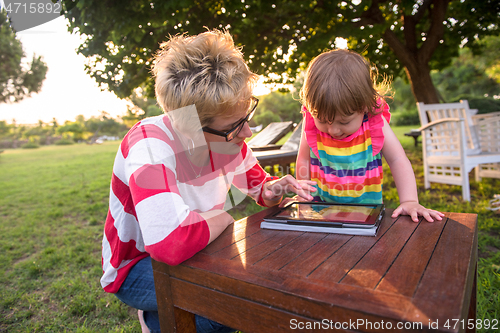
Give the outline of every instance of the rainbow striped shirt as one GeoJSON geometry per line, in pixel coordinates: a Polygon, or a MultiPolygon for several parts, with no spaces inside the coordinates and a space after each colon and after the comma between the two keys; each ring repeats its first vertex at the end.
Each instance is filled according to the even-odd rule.
{"type": "Polygon", "coordinates": [[[320,201],[346,203],[362,203],[367,204],[382,203],[382,189],[383,177],[381,151],[383,146],[384,138],[382,131],[384,116],[389,123],[390,119],[389,106],[383,102],[377,115],[365,115],[362,125],[358,131],[348,137],[338,140],[333,138],[329,135],[318,130],[310,113],[303,107],[305,129],[305,135],[310,148],[311,172],[311,179],[317,182],[317,190],[315,200],[320,201]]]}

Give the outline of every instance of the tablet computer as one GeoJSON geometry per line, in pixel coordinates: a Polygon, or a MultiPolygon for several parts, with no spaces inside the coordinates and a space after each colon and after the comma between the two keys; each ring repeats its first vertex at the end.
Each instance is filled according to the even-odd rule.
{"type": "Polygon", "coordinates": [[[383,204],[347,204],[314,202],[291,202],[277,212],[265,218],[263,221],[277,223],[285,223],[291,225],[299,225],[340,228],[372,228],[378,224],[380,224],[385,208],[383,204]]]}

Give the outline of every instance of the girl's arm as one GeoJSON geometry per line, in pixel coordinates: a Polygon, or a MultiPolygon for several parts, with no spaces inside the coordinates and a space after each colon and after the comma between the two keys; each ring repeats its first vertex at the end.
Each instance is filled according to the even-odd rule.
{"type": "Polygon", "coordinates": [[[423,216],[427,221],[432,222],[436,219],[441,221],[443,214],[433,210],[427,209],[419,204],[415,176],[411,164],[407,157],[405,152],[399,141],[387,122],[383,117],[384,125],[382,129],[384,134],[384,144],[382,152],[391,170],[397,188],[400,201],[400,206],[394,210],[392,217],[396,217],[402,214],[410,215],[414,222],[418,222],[418,215],[423,216]]]}
{"type": "Polygon", "coordinates": [[[305,136],[304,128],[302,131],[300,143],[298,152],[297,157],[295,171],[297,180],[311,180],[310,169],[310,149],[305,136]]]}

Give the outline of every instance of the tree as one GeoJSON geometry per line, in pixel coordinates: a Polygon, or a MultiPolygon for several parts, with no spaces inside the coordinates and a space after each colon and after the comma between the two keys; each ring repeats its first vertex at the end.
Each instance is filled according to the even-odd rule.
{"type": "Polygon", "coordinates": [[[260,98],[259,106],[256,111],[256,114],[254,118],[256,124],[267,126],[269,123],[277,121],[291,121],[298,123],[302,120],[301,107],[301,103],[297,100],[298,98],[297,93],[274,91],[270,93],[258,98],[260,98]]]}
{"type": "Polygon", "coordinates": [[[41,57],[33,56],[32,62],[28,64],[28,68],[23,68],[22,62],[25,55],[23,51],[21,43],[16,37],[15,31],[11,28],[9,20],[4,10],[0,10],[0,103],[13,102],[17,102],[28,96],[41,90],[42,84],[46,76],[47,68],[41,57]]]}
{"type": "Polygon", "coordinates": [[[431,103],[438,102],[438,97],[430,76],[431,69],[443,69],[458,52],[461,46],[469,45],[479,52],[481,44],[477,42],[483,36],[500,34],[498,25],[500,9],[499,0],[325,0],[301,1],[278,0],[274,1],[248,0],[164,1],[160,2],[142,1],[117,2],[113,0],[88,0],[84,1],[62,0],[66,16],[70,21],[70,28],[88,37],[78,51],[88,58],[87,71],[100,85],[113,91],[121,98],[129,96],[134,88],[146,84],[146,92],[153,96],[152,81],[148,70],[152,62],[152,56],[165,36],[185,32],[192,34],[204,31],[208,28],[224,28],[230,31],[239,45],[244,45],[245,55],[252,69],[267,76],[273,73],[280,75],[280,79],[285,82],[293,81],[298,71],[304,68],[311,59],[322,51],[335,47],[337,37],[347,38],[349,48],[367,56],[378,68],[380,72],[396,77],[406,74],[416,100],[431,103]]]}

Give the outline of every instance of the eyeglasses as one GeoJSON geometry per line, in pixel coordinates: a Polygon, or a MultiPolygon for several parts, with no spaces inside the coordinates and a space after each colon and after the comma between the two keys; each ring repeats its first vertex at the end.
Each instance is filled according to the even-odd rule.
{"type": "Polygon", "coordinates": [[[257,98],[252,96],[250,100],[250,105],[246,117],[242,119],[231,129],[225,132],[220,131],[213,129],[209,127],[204,127],[201,129],[205,132],[213,134],[220,136],[225,137],[226,141],[231,141],[240,133],[246,122],[249,122],[252,118],[254,114],[259,101],[257,98]]]}

